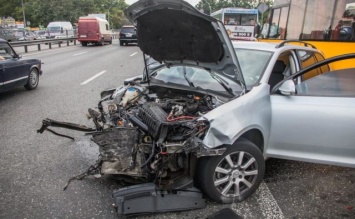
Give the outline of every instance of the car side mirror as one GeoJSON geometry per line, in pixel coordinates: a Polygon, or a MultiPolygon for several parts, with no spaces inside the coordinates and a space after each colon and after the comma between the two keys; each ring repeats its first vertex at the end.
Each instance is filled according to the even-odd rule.
{"type": "Polygon", "coordinates": [[[296,93],[296,90],[295,85],[293,80],[288,80],[286,81],[282,84],[278,90],[282,93],[281,94],[289,96],[290,95],[292,95],[296,93]]]}
{"type": "Polygon", "coordinates": [[[15,58],[19,59],[23,57],[22,56],[17,54],[15,54],[14,56],[13,54],[13,58],[17,59],[15,58]]]}

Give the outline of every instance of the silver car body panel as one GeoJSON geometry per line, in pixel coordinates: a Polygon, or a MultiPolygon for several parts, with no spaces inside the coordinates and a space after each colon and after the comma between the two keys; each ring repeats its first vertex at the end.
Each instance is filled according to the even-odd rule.
{"type": "Polygon", "coordinates": [[[204,115],[204,118],[210,122],[210,128],[203,141],[206,147],[213,148],[223,145],[231,145],[243,134],[247,131],[253,129],[258,129],[263,133],[264,141],[268,140],[271,117],[270,98],[269,94],[270,86],[267,84],[261,84],[253,88],[250,92],[223,105],[204,115]]]}
{"type": "Polygon", "coordinates": [[[355,168],[355,136],[354,132],[355,122],[355,98],[335,97],[292,96],[271,95],[272,116],[271,129],[269,144],[265,152],[267,156],[272,157],[297,160],[320,163],[350,166],[355,168]]]}

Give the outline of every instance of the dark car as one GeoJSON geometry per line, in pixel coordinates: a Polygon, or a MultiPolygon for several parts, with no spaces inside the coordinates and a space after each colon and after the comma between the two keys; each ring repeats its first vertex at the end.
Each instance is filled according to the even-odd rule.
{"type": "Polygon", "coordinates": [[[129,43],[137,43],[137,37],[136,28],[133,26],[129,25],[125,25],[121,28],[119,36],[120,44],[122,47],[125,43],[127,45],[129,43]]]}
{"type": "Polygon", "coordinates": [[[39,77],[42,73],[41,66],[41,61],[37,59],[24,59],[16,53],[8,42],[0,38],[0,92],[11,89],[18,86],[24,86],[26,89],[31,90],[35,89],[38,85],[39,81],[39,77]]]}

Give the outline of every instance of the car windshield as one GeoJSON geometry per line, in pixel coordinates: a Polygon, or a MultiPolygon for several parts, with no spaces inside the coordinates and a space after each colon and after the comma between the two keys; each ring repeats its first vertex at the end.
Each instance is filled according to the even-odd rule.
{"type": "Polygon", "coordinates": [[[250,88],[256,85],[259,81],[262,76],[263,73],[267,66],[272,55],[272,52],[266,51],[247,49],[243,49],[237,48],[239,49],[235,49],[239,63],[240,64],[244,79],[246,84],[248,88],[250,88]]]}
{"type": "Polygon", "coordinates": [[[61,32],[61,27],[59,26],[53,26],[51,27],[47,27],[47,30],[50,32],[61,32]]]}
{"type": "Polygon", "coordinates": [[[6,59],[10,59],[13,58],[14,54],[13,50],[5,43],[0,43],[0,58],[1,58],[0,60],[6,59]]]}
{"type": "Polygon", "coordinates": [[[236,93],[240,93],[242,90],[241,86],[235,82],[227,78],[220,75],[216,76],[216,73],[208,71],[204,69],[195,67],[178,66],[174,66],[169,68],[167,67],[158,70],[152,74],[153,78],[160,80],[166,83],[171,83],[193,87],[199,88],[207,90],[211,90],[224,93],[228,92],[226,88],[227,87],[231,89],[236,93]]]}

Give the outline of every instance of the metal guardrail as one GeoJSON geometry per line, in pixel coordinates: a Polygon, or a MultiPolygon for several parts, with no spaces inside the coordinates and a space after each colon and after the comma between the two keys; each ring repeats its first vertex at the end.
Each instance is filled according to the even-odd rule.
{"type": "Polygon", "coordinates": [[[14,47],[24,47],[25,53],[28,53],[28,46],[38,45],[37,46],[37,47],[40,52],[41,48],[41,45],[44,44],[49,46],[49,49],[52,49],[52,44],[58,44],[59,48],[65,41],[67,46],[69,46],[71,42],[72,43],[75,45],[76,45],[77,38],[76,37],[72,37],[70,38],[64,38],[48,39],[38,40],[24,41],[8,42],[14,47]]]}
{"type": "MultiPolygon", "coordinates": [[[[25,53],[28,53],[28,46],[38,45],[37,46],[38,51],[42,50],[41,49],[41,45],[48,45],[49,49],[52,49],[52,44],[58,44],[59,47],[61,47],[64,42],[68,47],[72,42],[74,46],[75,45],[77,44],[77,37],[70,37],[66,38],[61,38],[49,39],[37,40],[25,41],[21,41],[9,42],[12,46],[13,47],[24,47],[25,53]]],[[[113,39],[118,39],[119,34],[113,34],[113,39]]]]}

